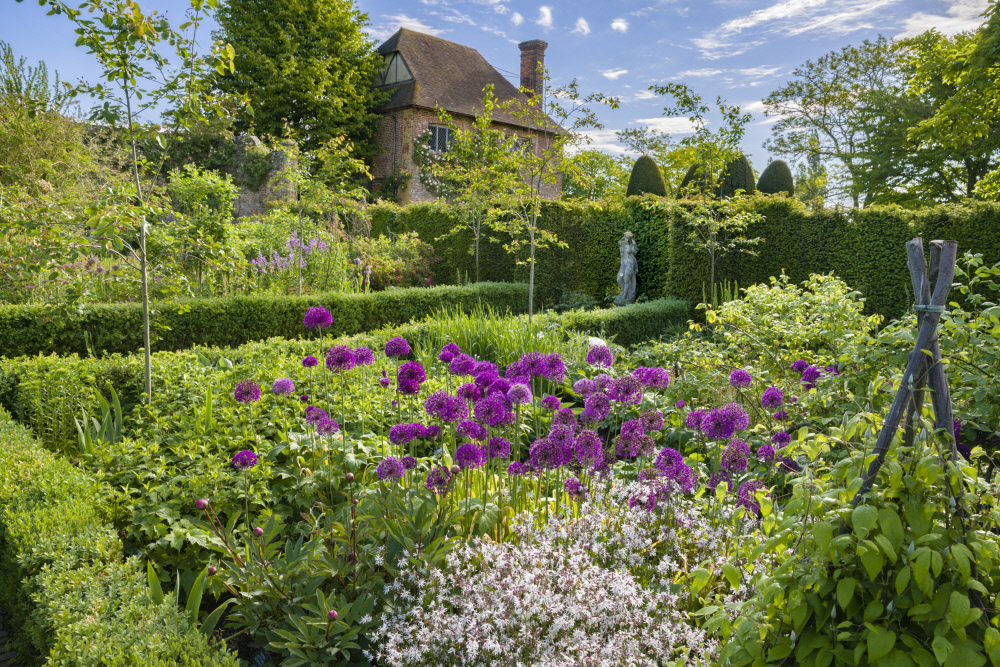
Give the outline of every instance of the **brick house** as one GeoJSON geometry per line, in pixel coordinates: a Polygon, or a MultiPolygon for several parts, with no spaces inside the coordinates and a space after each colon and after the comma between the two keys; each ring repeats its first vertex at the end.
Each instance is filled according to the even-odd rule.
{"type": "MultiPolygon", "coordinates": [[[[389,178],[406,173],[411,175],[408,185],[398,196],[401,203],[429,201],[435,198],[422,184],[413,157],[414,142],[423,140],[427,132],[432,150],[445,150],[448,140],[448,128],[439,122],[438,107],[448,112],[459,129],[471,127],[476,113],[480,111],[484,87],[492,83],[496,97],[501,103],[524,95],[480,55],[475,49],[419,32],[401,28],[378,48],[385,65],[375,85],[390,90],[390,99],[377,111],[380,115],[374,140],[379,149],[371,172],[376,186],[389,178]]],[[[543,83],[537,73],[544,60],[547,43],[538,39],[520,43],[520,85],[528,91],[538,91],[543,83]]],[[[526,138],[536,150],[541,150],[553,136],[525,126],[500,109],[493,114],[494,125],[526,138]]],[[[543,195],[548,198],[557,198],[561,191],[561,180],[544,188],[543,195]]]]}

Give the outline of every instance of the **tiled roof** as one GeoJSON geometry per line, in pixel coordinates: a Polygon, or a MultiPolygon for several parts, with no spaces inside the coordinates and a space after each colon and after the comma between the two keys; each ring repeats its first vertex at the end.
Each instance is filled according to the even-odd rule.
{"type": "MultiPolygon", "coordinates": [[[[384,113],[409,107],[433,109],[440,107],[452,114],[474,116],[481,108],[483,89],[493,83],[494,94],[500,103],[516,98],[526,99],[516,86],[506,79],[473,48],[426,34],[401,28],[378,48],[378,52],[383,56],[398,51],[402,56],[413,77],[414,81],[397,85],[391,88],[391,97],[378,111],[384,113]]],[[[519,126],[524,124],[498,108],[493,115],[494,121],[519,126]]]]}

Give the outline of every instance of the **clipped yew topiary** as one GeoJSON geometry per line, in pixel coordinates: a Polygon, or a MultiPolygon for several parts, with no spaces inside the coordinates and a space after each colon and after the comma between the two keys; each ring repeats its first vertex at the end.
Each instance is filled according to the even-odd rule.
{"type": "Polygon", "coordinates": [[[733,197],[737,191],[741,191],[745,194],[753,194],[756,190],[756,180],[752,166],[746,156],[741,155],[728,163],[720,176],[716,192],[718,197],[733,197]]]}
{"type": "Polygon", "coordinates": [[[632,169],[627,188],[626,196],[640,196],[644,194],[650,194],[666,197],[666,185],[661,172],[654,160],[648,156],[644,155],[637,159],[632,169]]]}
{"type": "Polygon", "coordinates": [[[696,163],[689,168],[680,185],[679,192],[681,196],[689,194],[701,193],[702,194],[709,192],[711,189],[712,178],[711,174],[705,172],[704,165],[700,163],[696,163]]]}
{"type": "Polygon", "coordinates": [[[790,196],[794,196],[794,180],[789,167],[783,160],[777,160],[770,163],[762,173],[757,183],[757,190],[766,194],[773,194],[784,193],[790,196]]]}

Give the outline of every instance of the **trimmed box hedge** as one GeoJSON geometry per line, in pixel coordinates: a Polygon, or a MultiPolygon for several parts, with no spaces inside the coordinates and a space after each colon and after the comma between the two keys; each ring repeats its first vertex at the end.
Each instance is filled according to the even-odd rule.
{"type": "Polygon", "coordinates": [[[103,519],[99,493],[91,479],[67,461],[41,448],[26,428],[11,421],[10,416],[0,408],[0,606],[18,631],[13,642],[18,654],[18,665],[43,664],[69,667],[198,665],[236,667],[239,663],[235,657],[211,645],[170,599],[158,606],[151,600],[144,568],[136,558],[124,559],[116,530],[103,519]]]}
{"type": "MultiPolygon", "coordinates": [[[[480,303],[516,313],[527,312],[527,285],[504,282],[476,284],[462,287],[409,288],[362,294],[331,293],[299,297],[267,297],[241,296],[154,303],[154,350],[181,350],[197,345],[233,347],[252,341],[274,337],[297,338],[308,337],[310,333],[303,328],[303,315],[310,306],[325,306],[333,316],[333,325],[327,333],[337,336],[350,335],[391,325],[399,325],[430,314],[443,307],[470,306],[480,303]]],[[[134,353],[142,348],[142,312],[139,303],[84,306],[54,323],[40,306],[0,305],[0,355],[8,357],[42,354],[88,354],[88,346],[93,353],[134,353]]]]}

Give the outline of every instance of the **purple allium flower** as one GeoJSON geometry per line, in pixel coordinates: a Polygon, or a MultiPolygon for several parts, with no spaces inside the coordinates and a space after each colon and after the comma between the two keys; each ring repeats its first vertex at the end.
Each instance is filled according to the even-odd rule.
{"type": "Polygon", "coordinates": [[[412,383],[423,383],[426,379],[426,372],[422,365],[416,361],[410,361],[402,364],[399,368],[397,378],[400,384],[405,382],[412,383]]]}
{"type": "Polygon", "coordinates": [[[517,363],[524,374],[530,377],[534,377],[543,376],[545,371],[545,355],[537,351],[533,351],[524,354],[517,363]]]}
{"type": "Polygon", "coordinates": [[[530,403],[532,398],[531,389],[526,384],[513,384],[507,394],[507,398],[512,404],[517,405],[530,403]]]}
{"type": "Polygon", "coordinates": [[[459,436],[468,438],[472,440],[482,440],[486,438],[487,434],[486,429],[481,425],[479,423],[472,420],[465,420],[460,422],[457,428],[457,432],[459,436]]]}
{"type": "Polygon", "coordinates": [[[737,388],[744,388],[749,387],[752,383],[752,377],[745,369],[735,369],[730,375],[729,382],[732,387],[737,388]]]}
{"type": "Polygon", "coordinates": [[[721,412],[732,422],[736,430],[745,430],[749,425],[749,416],[741,404],[737,403],[728,403],[717,409],[721,412]]]}
{"type": "Polygon", "coordinates": [[[655,468],[664,476],[669,476],[671,471],[676,467],[684,464],[683,456],[675,449],[666,446],[658,455],[654,463],[655,468]]]}
{"type": "Polygon", "coordinates": [[[766,465],[770,465],[775,456],[775,448],[767,444],[761,444],[757,451],[757,457],[766,465]]]}
{"type": "Polygon", "coordinates": [[[734,472],[744,472],[747,468],[750,449],[748,444],[744,441],[739,439],[735,439],[727,445],[721,457],[720,464],[722,468],[734,472]]]}
{"type": "Polygon", "coordinates": [[[597,383],[593,380],[586,378],[582,378],[573,383],[573,390],[582,397],[585,398],[597,390],[597,383]]]}
{"type": "Polygon", "coordinates": [[[732,437],[735,431],[735,426],[731,420],[719,409],[714,409],[707,412],[704,416],[701,423],[701,429],[703,433],[708,439],[717,440],[724,440],[732,437]]]}
{"type": "Polygon", "coordinates": [[[784,399],[784,394],[782,390],[776,387],[768,387],[762,394],[760,400],[762,406],[766,409],[775,409],[783,405],[784,399]]]}
{"type": "Polygon", "coordinates": [[[794,458],[787,456],[782,456],[777,459],[777,466],[785,472],[799,472],[802,468],[794,458]]]}
{"type": "Polygon", "coordinates": [[[662,429],[664,422],[662,413],[658,410],[650,409],[643,412],[640,417],[644,431],[657,431],[662,429]]]}
{"type": "Polygon", "coordinates": [[[474,358],[466,354],[461,354],[454,357],[450,363],[449,367],[452,374],[457,375],[472,375],[475,368],[476,362],[474,358]]]}
{"type": "Polygon", "coordinates": [[[596,432],[592,430],[582,430],[576,437],[574,444],[574,453],[576,461],[582,466],[597,467],[603,460],[603,444],[600,438],[596,432]]]}
{"type": "Polygon", "coordinates": [[[571,408],[565,408],[557,411],[553,419],[554,424],[561,425],[570,426],[575,429],[577,425],[577,417],[571,408]]]}
{"type": "Polygon", "coordinates": [[[437,495],[443,495],[447,494],[451,487],[451,473],[448,468],[441,466],[435,466],[428,474],[425,484],[426,488],[437,495]]]}
{"type": "Polygon", "coordinates": [[[486,372],[475,376],[474,384],[483,394],[488,393],[489,388],[498,380],[500,379],[498,374],[486,372]]]}
{"type": "Polygon", "coordinates": [[[614,439],[615,451],[619,456],[629,457],[633,457],[641,455],[651,455],[654,450],[655,442],[650,436],[644,434],[629,438],[619,435],[614,439]]]}
{"type": "Polygon", "coordinates": [[[610,384],[614,378],[607,374],[602,373],[597,375],[594,379],[597,385],[598,391],[605,391],[610,384]]]}
{"type": "MultiPolygon", "coordinates": [[[[798,398],[795,396],[791,396],[789,399],[789,401],[793,403],[798,401],[798,398]]],[[[884,389],[880,391],[885,391],[884,389]]]]}
{"type": "Polygon", "coordinates": [[[392,380],[387,377],[383,377],[379,379],[379,383],[383,388],[387,388],[392,384],[392,380]]]}
{"type": "Polygon", "coordinates": [[[419,382],[411,380],[405,380],[398,383],[398,390],[400,394],[407,395],[414,395],[420,393],[421,386],[419,382]]]}
{"type": "Polygon", "coordinates": [[[686,426],[691,429],[698,431],[702,431],[702,424],[706,412],[701,410],[695,410],[688,414],[686,418],[686,426]]]}
{"type": "Polygon", "coordinates": [[[542,398],[540,402],[541,406],[547,410],[551,411],[555,411],[559,409],[561,405],[561,401],[555,396],[551,395],[547,395],[542,398]]]}
{"type": "Polygon", "coordinates": [[[831,365],[825,366],[823,370],[828,374],[839,376],[840,374],[839,363],[835,363],[831,365]]]}
{"type": "Polygon", "coordinates": [[[318,361],[315,357],[310,355],[305,357],[302,362],[303,367],[309,368],[314,367],[318,365],[318,361]]]}
{"type": "Polygon", "coordinates": [[[643,394],[643,385],[638,379],[632,376],[624,376],[611,381],[608,386],[608,395],[611,399],[624,404],[637,404],[641,401],[643,394]]]}
{"type": "Polygon", "coordinates": [[[507,471],[508,475],[513,476],[520,476],[526,474],[528,470],[527,466],[523,463],[514,461],[508,467],[507,471]]]}
{"type": "Polygon", "coordinates": [[[731,477],[728,471],[721,470],[712,474],[706,483],[706,488],[707,488],[714,492],[720,483],[724,482],[728,485],[730,490],[732,489],[731,477]]]}
{"type": "Polygon", "coordinates": [[[417,423],[403,423],[394,425],[390,428],[389,435],[389,439],[391,443],[398,445],[403,445],[408,444],[418,437],[422,437],[424,433],[424,427],[417,423]]]}
{"type": "Polygon", "coordinates": [[[686,406],[686,402],[682,399],[678,400],[675,404],[675,408],[679,410],[684,408],[686,406]]]}
{"type": "Polygon", "coordinates": [[[804,360],[800,359],[791,364],[791,370],[797,372],[802,373],[809,367],[809,363],[804,360]]]}
{"type": "MultiPolygon", "coordinates": [[[[683,493],[691,493],[694,489],[698,477],[684,461],[682,455],[676,450],[668,447],[663,449],[657,457],[654,465],[664,477],[683,493]]],[[[670,489],[669,485],[664,489],[664,493],[669,493],[670,489]]]]}
{"type": "Polygon", "coordinates": [[[511,387],[511,383],[503,378],[497,377],[489,386],[487,389],[487,393],[498,393],[502,394],[505,400],[507,393],[511,387]]]}
{"type": "Polygon", "coordinates": [[[304,403],[308,403],[310,400],[310,396],[304,394],[300,396],[300,401],[304,403]]]}
{"type": "Polygon", "coordinates": [[[234,469],[241,472],[246,472],[256,466],[258,459],[255,453],[250,450],[242,450],[234,455],[232,458],[231,464],[234,469]]]}
{"type": "MultiPolygon", "coordinates": [[[[585,400],[585,413],[587,413],[587,417],[584,421],[602,421],[608,417],[610,413],[610,401],[607,395],[600,393],[593,393],[585,400]]],[[[585,416],[581,413],[581,420],[585,416]]]]}
{"type": "Polygon", "coordinates": [[[488,454],[490,459],[502,458],[504,459],[509,457],[511,445],[509,441],[502,437],[497,436],[489,440],[488,447],[488,454]]]}
{"type": "Polygon", "coordinates": [[[757,491],[765,488],[764,483],[758,480],[745,481],[739,488],[738,493],[737,507],[746,507],[748,511],[756,515],[761,511],[756,496],[757,491]]]}
{"type": "Polygon", "coordinates": [[[387,357],[400,357],[407,356],[410,352],[410,347],[408,342],[404,339],[400,337],[395,337],[385,343],[384,352],[387,357]]]}
{"type": "Polygon", "coordinates": [[[307,423],[314,425],[319,423],[320,420],[328,417],[327,413],[323,410],[315,406],[308,406],[305,411],[307,423]]]}
{"type": "Polygon", "coordinates": [[[280,378],[273,383],[272,388],[272,392],[277,395],[289,396],[295,392],[295,386],[292,380],[287,378],[280,378]]]}
{"type": "Polygon", "coordinates": [[[417,460],[411,456],[405,456],[400,461],[405,471],[408,471],[416,468],[418,464],[417,460]]]}
{"type": "Polygon", "coordinates": [[[586,496],[586,489],[576,477],[570,477],[564,484],[564,490],[571,499],[575,501],[580,501],[586,496]]]}
{"type": "Polygon", "coordinates": [[[317,430],[320,435],[333,435],[339,431],[339,423],[334,419],[326,417],[317,422],[317,430]]]}
{"type": "Polygon", "coordinates": [[[556,383],[560,383],[564,381],[565,377],[565,364],[561,356],[555,352],[544,356],[541,363],[542,375],[549,380],[556,383]]]}
{"type": "Polygon", "coordinates": [[[651,389],[665,388],[669,386],[670,382],[670,378],[668,373],[665,369],[658,367],[639,367],[634,370],[632,374],[644,387],[651,389]]]}
{"type": "Polygon", "coordinates": [[[474,406],[474,414],[476,419],[490,427],[498,427],[504,419],[506,412],[503,401],[498,394],[493,394],[482,399],[476,402],[474,406]]]}
{"type": "Polygon", "coordinates": [[[605,368],[610,368],[614,363],[614,357],[610,348],[604,345],[595,345],[589,349],[586,357],[588,364],[605,368]]]}
{"type": "Polygon", "coordinates": [[[455,461],[462,469],[477,468],[481,468],[486,463],[487,457],[485,450],[481,447],[473,443],[465,443],[457,448],[455,456],[455,461]]]}
{"type": "Polygon", "coordinates": [[[501,424],[503,426],[511,426],[515,424],[517,420],[517,416],[515,412],[507,412],[504,416],[504,418],[501,424]]]}
{"type": "Polygon", "coordinates": [[[466,402],[460,398],[442,391],[431,394],[425,402],[425,410],[429,416],[438,418],[446,422],[455,422],[465,418],[468,414],[468,406],[466,402]]]}
{"type": "Polygon", "coordinates": [[[442,432],[440,427],[432,424],[432,425],[425,427],[424,430],[423,436],[425,439],[434,440],[440,438],[442,432]]]}
{"type": "Polygon", "coordinates": [[[403,477],[406,470],[403,463],[398,458],[389,456],[383,459],[376,468],[376,472],[379,479],[383,481],[397,481],[403,477]]]}
{"type": "Polygon", "coordinates": [[[566,462],[564,449],[546,438],[539,438],[534,441],[531,446],[529,452],[529,463],[532,468],[542,470],[555,469],[561,466],[566,462]]]}
{"type": "Polygon", "coordinates": [[[477,361],[473,369],[472,375],[478,378],[481,375],[499,376],[499,373],[496,365],[489,361],[477,361]]]}
{"type": "Polygon", "coordinates": [[[459,397],[463,398],[469,401],[477,401],[482,395],[480,389],[473,383],[465,383],[459,387],[456,393],[459,397]]]}
{"type": "Polygon", "coordinates": [[[371,366],[374,362],[374,356],[372,350],[367,347],[359,347],[353,350],[353,354],[355,361],[358,366],[371,366]]]}
{"type": "Polygon", "coordinates": [[[821,373],[820,369],[814,366],[810,366],[803,371],[802,380],[803,387],[807,389],[811,389],[815,387],[815,381],[820,377],[821,373]]]}
{"type": "Polygon", "coordinates": [[[525,372],[523,365],[519,360],[510,364],[507,368],[504,375],[507,379],[513,383],[512,378],[528,377],[529,373],[525,372]]]}
{"type": "Polygon", "coordinates": [[[620,433],[622,437],[628,440],[633,440],[645,435],[643,425],[640,419],[632,419],[626,421],[622,424],[620,433]]]}
{"type": "Polygon", "coordinates": [[[304,316],[304,327],[310,330],[329,328],[332,324],[332,316],[328,310],[320,306],[315,307],[310,307],[306,312],[304,316]]]}
{"type": "Polygon", "coordinates": [[[234,396],[236,401],[244,404],[248,404],[259,400],[261,395],[260,387],[253,379],[245,379],[236,384],[234,392],[234,396]]]}
{"type": "Polygon", "coordinates": [[[772,442],[780,448],[790,443],[791,441],[791,435],[784,431],[780,431],[772,437],[772,442]]]}
{"type": "Polygon", "coordinates": [[[329,349],[326,356],[326,365],[327,369],[335,373],[339,373],[347,371],[354,368],[356,362],[351,348],[344,345],[339,345],[329,349]]]}
{"type": "Polygon", "coordinates": [[[438,357],[441,362],[450,363],[455,356],[461,353],[460,347],[453,343],[449,343],[444,345],[441,352],[438,357]]]}
{"type": "Polygon", "coordinates": [[[788,419],[788,413],[783,410],[774,413],[773,416],[775,420],[780,421],[784,421],[788,419]]]}

